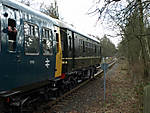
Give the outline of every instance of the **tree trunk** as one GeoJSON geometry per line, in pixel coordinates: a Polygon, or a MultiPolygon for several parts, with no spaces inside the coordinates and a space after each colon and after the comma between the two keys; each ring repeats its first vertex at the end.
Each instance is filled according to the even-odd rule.
{"type": "Polygon", "coordinates": [[[146,49],[145,45],[147,45],[143,43],[146,41],[142,40],[145,38],[141,35],[144,34],[144,29],[143,16],[143,11],[142,0],[137,0],[137,3],[139,3],[140,17],[139,18],[140,30],[140,34],[141,34],[138,39],[140,40],[140,42],[142,50],[142,55],[144,66],[144,77],[148,78],[147,77],[149,76],[148,73],[149,75],[148,70],[149,72],[148,67],[148,62],[146,60],[147,53],[145,52],[147,52],[146,49]]]}

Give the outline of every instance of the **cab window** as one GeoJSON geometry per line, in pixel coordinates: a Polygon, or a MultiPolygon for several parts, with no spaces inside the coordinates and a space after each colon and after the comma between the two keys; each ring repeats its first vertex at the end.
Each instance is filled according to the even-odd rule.
{"type": "Polygon", "coordinates": [[[47,28],[43,28],[42,35],[42,41],[43,51],[43,55],[52,55],[53,53],[53,49],[52,36],[52,31],[51,30],[47,28]]]}
{"type": "Polygon", "coordinates": [[[10,19],[9,17],[8,22],[8,48],[9,52],[13,52],[16,51],[16,39],[17,35],[16,22],[14,19],[10,19]]]}
{"type": "Polygon", "coordinates": [[[25,43],[24,47],[25,45],[25,50],[24,50],[26,55],[38,55],[39,53],[39,27],[36,25],[30,23],[24,22],[24,33],[25,41],[24,45],[25,43]]]}

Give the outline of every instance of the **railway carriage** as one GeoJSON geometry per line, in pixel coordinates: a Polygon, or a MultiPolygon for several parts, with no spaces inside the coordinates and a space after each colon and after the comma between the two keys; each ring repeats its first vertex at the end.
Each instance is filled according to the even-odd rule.
{"type": "Polygon", "coordinates": [[[79,73],[81,73],[81,77],[85,78],[89,78],[92,75],[94,75],[95,70],[98,65],[100,64],[101,58],[101,47],[99,41],[83,34],[79,32],[70,26],[69,26],[64,23],[57,20],[58,24],[60,28],[61,40],[62,54],[63,52],[62,61],[62,73],[65,74],[69,74],[70,76],[70,72],[73,76],[73,73],[77,73],[79,76],[79,73]],[[89,73],[89,76],[87,76],[87,73],[89,73]]]}
{"type": "Polygon", "coordinates": [[[84,35],[68,25],[58,20],[52,18],[32,9],[29,7],[15,1],[11,0],[1,0],[0,3],[0,112],[4,113],[9,112],[16,113],[18,109],[22,111],[23,106],[28,105],[37,101],[39,97],[45,98],[46,99],[56,95],[59,92],[63,92],[63,93],[84,80],[92,77],[96,72],[96,67],[100,64],[101,56],[101,48],[99,43],[96,39],[92,39],[88,36],[84,35]]]}

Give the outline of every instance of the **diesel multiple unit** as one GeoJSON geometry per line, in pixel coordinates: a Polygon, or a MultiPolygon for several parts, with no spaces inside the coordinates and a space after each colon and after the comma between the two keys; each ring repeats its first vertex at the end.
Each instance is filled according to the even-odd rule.
{"type": "Polygon", "coordinates": [[[56,92],[64,92],[68,90],[72,87],[86,79],[92,78],[96,71],[96,67],[100,64],[101,58],[101,47],[99,41],[81,33],[76,30],[68,25],[58,20],[52,18],[34,10],[29,7],[15,1],[11,0],[1,0],[0,3],[0,112],[4,112],[9,109],[5,109],[4,105],[8,107],[9,106],[22,106],[26,103],[30,103],[34,101],[38,97],[42,95],[47,95],[44,97],[50,97],[56,95],[56,92]]]}

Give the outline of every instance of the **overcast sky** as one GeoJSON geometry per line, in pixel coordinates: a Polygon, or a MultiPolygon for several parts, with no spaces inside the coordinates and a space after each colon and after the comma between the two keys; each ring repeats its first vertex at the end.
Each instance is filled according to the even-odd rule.
{"type": "MultiPolygon", "coordinates": [[[[76,29],[85,33],[90,34],[97,36],[99,36],[101,38],[105,35],[103,34],[108,34],[113,35],[114,33],[113,31],[106,29],[105,25],[102,25],[101,22],[98,22],[97,24],[98,15],[92,16],[94,15],[89,15],[87,14],[89,9],[90,9],[96,0],[56,0],[58,3],[59,14],[60,16],[63,20],[64,21],[70,24],[73,24],[76,28],[76,29]]],[[[34,8],[39,8],[36,6],[39,6],[41,2],[44,2],[46,4],[50,4],[51,1],[55,1],[53,0],[33,0],[35,5],[34,8]]],[[[120,38],[110,38],[111,41],[117,46],[117,45],[119,42],[120,38]]],[[[111,24],[110,22],[109,24],[111,24]]]]}
{"type": "MultiPolygon", "coordinates": [[[[112,35],[114,32],[107,29],[106,30],[106,26],[102,25],[101,22],[98,22],[97,24],[98,15],[92,16],[94,15],[89,15],[87,14],[89,9],[91,8],[95,1],[96,0],[58,0],[59,6],[59,11],[60,15],[64,20],[65,21],[69,23],[74,25],[75,27],[81,31],[85,32],[89,34],[96,35],[94,36],[99,36],[101,38],[105,35],[103,34],[108,34],[112,35]]],[[[118,44],[120,39],[118,38],[110,38],[111,41],[116,45],[118,44]]]]}

